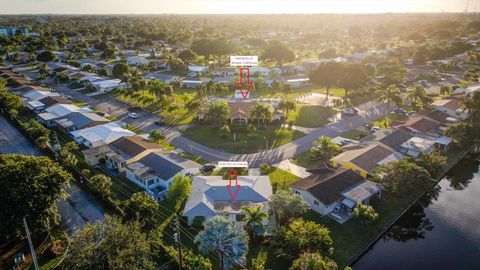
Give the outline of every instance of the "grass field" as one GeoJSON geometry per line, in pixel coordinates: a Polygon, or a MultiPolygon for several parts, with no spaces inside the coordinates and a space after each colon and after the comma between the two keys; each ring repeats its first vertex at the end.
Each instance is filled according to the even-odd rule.
{"type": "Polygon", "coordinates": [[[340,136],[346,138],[354,140],[358,140],[363,137],[369,134],[367,131],[360,130],[356,129],[352,129],[352,130],[347,131],[341,134],[340,136]]]}
{"type": "Polygon", "coordinates": [[[269,173],[270,181],[274,190],[281,189],[286,189],[292,183],[297,182],[301,178],[288,172],[277,168],[273,168],[275,169],[273,171],[269,173]]]}
{"type": "Polygon", "coordinates": [[[314,128],[323,126],[329,122],[328,118],[332,115],[332,109],[321,106],[315,105],[306,105],[302,106],[298,105],[294,111],[289,113],[288,117],[288,121],[293,123],[293,125],[310,128],[314,128]]]}
{"type": "Polygon", "coordinates": [[[309,158],[309,151],[306,151],[296,156],[292,159],[292,162],[297,165],[308,169],[312,168],[316,166],[321,162],[317,160],[316,161],[309,158]]]}
{"type": "Polygon", "coordinates": [[[245,128],[237,128],[233,129],[229,137],[225,138],[220,137],[218,130],[218,128],[214,128],[210,125],[201,125],[189,128],[184,132],[184,136],[195,141],[210,147],[223,150],[227,152],[236,153],[254,153],[260,151],[265,150],[266,143],[265,139],[267,140],[269,149],[282,145],[303,136],[303,133],[285,128],[281,128],[278,124],[274,125],[268,125],[266,129],[260,127],[254,136],[248,136],[245,128]],[[234,132],[236,139],[234,142],[234,132]]]}

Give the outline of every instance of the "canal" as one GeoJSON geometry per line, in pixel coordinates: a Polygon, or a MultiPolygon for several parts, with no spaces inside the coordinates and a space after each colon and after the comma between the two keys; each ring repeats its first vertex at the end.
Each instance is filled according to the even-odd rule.
{"type": "Polygon", "coordinates": [[[425,196],[397,221],[393,227],[365,254],[351,267],[355,270],[374,270],[379,269],[399,270],[434,269],[438,270],[449,269],[480,269],[480,156],[469,155],[458,164],[441,180],[436,188],[425,196]]]}

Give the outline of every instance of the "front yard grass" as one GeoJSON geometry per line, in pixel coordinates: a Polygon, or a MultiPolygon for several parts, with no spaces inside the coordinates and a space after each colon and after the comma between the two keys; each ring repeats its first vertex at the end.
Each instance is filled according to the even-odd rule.
{"type": "Polygon", "coordinates": [[[292,141],[303,136],[301,132],[294,130],[283,128],[278,124],[271,124],[265,129],[262,127],[258,128],[256,132],[253,136],[248,136],[247,132],[245,128],[232,128],[232,133],[226,138],[220,137],[218,130],[210,125],[200,125],[189,128],[184,132],[184,136],[190,139],[210,147],[233,153],[253,153],[264,150],[266,145],[265,138],[268,142],[268,148],[271,149],[292,141]],[[234,142],[234,134],[235,133],[236,139],[234,142]]]}
{"type": "Polygon", "coordinates": [[[378,120],[371,123],[372,126],[377,126],[381,128],[390,128],[391,123],[394,121],[404,121],[408,119],[408,116],[392,113],[391,113],[386,116],[385,116],[378,120]]]}
{"type": "Polygon", "coordinates": [[[288,114],[288,121],[294,124],[292,125],[310,128],[314,128],[323,126],[329,122],[328,118],[331,117],[333,110],[329,108],[317,105],[297,105],[296,109],[288,114]]]}
{"type": "Polygon", "coordinates": [[[307,169],[310,169],[318,165],[319,165],[320,161],[310,159],[310,155],[309,150],[306,151],[296,156],[292,159],[292,163],[293,163],[299,166],[303,167],[307,169]]]}
{"type": "Polygon", "coordinates": [[[348,131],[347,131],[341,134],[340,136],[348,139],[354,140],[358,140],[363,137],[369,134],[367,131],[355,129],[353,129],[348,131]]]}
{"type": "Polygon", "coordinates": [[[282,189],[287,189],[291,183],[294,183],[301,179],[299,177],[281,169],[275,168],[267,175],[269,175],[270,181],[272,185],[273,190],[282,189]]]}

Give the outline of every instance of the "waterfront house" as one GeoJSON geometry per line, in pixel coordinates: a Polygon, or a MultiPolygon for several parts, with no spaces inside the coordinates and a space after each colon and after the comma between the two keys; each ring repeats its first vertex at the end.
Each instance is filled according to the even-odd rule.
{"type": "Polygon", "coordinates": [[[149,141],[142,137],[136,135],[134,136],[128,136],[122,137],[108,144],[88,149],[82,151],[86,162],[92,167],[101,163],[105,164],[107,168],[120,172],[126,171],[125,170],[126,165],[135,162],[149,154],[155,152],[160,152],[164,150],[164,147],[158,144],[149,141]]]}
{"type": "MultiPolygon", "coordinates": [[[[233,180],[230,190],[232,194],[237,194],[233,202],[226,185],[230,182],[221,178],[223,176],[195,176],[192,181],[189,198],[186,203],[182,214],[187,217],[189,224],[192,224],[195,217],[202,217],[206,219],[210,218],[216,215],[222,215],[234,220],[241,222],[245,216],[243,212],[242,207],[246,206],[250,207],[261,206],[263,212],[268,212],[268,202],[272,194],[272,187],[268,176],[238,176],[238,183],[239,187],[238,194],[233,180]]],[[[269,220],[264,220],[265,225],[269,220]]]]}
{"type": "Polygon", "coordinates": [[[358,173],[365,178],[372,175],[374,169],[378,166],[395,160],[399,160],[403,158],[403,155],[384,146],[379,144],[374,144],[370,145],[364,146],[358,149],[349,150],[339,154],[331,159],[332,166],[336,167],[339,166],[346,168],[351,169],[358,173]]]}
{"type": "Polygon", "coordinates": [[[343,168],[333,168],[323,165],[308,171],[312,173],[311,175],[290,185],[293,193],[299,195],[309,204],[311,209],[323,216],[329,215],[336,220],[342,223],[352,216],[352,212],[356,205],[360,203],[364,204],[368,204],[371,198],[381,193],[381,185],[363,178],[363,176],[351,169],[343,168]]]}
{"type": "Polygon", "coordinates": [[[70,132],[70,136],[79,144],[83,144],[89,148],[95,147],[110,143],[117,139],[121,137],[128,136],[132,136],[136,134],[129,130],[122,128],[118,123],[112,122],[108,123],[70,132]]]}
{"type": "Polygon", "coordinates": [[[153,152],[138,160],[129,164],[126,164],[125,173],[127,178],[136,184],[145,189],[145,191],[159,201],[164,199],[169,188],[173,184],[173,179],[177,174],[187,176],[192,176],[198,173],[201,165],[195,162],[182,157],[179,155],[172,153],[167,153],[153,152]]]}

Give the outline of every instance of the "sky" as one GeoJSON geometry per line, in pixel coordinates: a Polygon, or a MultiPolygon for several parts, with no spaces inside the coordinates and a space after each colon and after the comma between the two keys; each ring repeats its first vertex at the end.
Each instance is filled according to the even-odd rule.
{"type": "Polygon", "coordinates": [[[167,13],[186,14],[245,14],[296,13],[380,13],[393,12],[397,13],[414,12],[463,12],[469,1],[469,11],[480,11],[480,0],[0,0],[0,14],[122,14],[163,14],[167,13]]]}

